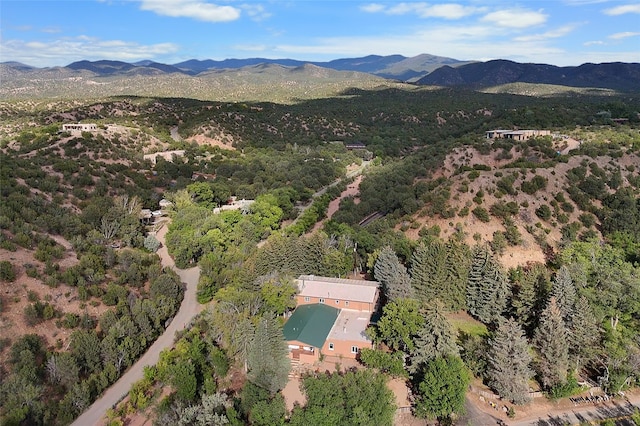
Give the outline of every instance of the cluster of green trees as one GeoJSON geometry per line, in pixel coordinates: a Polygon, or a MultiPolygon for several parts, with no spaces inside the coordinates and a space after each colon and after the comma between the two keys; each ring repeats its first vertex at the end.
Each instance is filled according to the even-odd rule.
{"type": "Polygon", "coordinates": [[[97,319],[86,313],[79,315],[67,313],[35,295],[24,310],[25,321],[32,324],[49,321],[50,327],[72,329],[69,345],[63,346],[62,339],[54,346],[33,333],[3,343],[3,349],[8,346],[11,360],[2,368],[1,405],[2,424],[67,424],[87,407],[137,359],[165,328],[166,321],[174,315],[182,298],[183,290],[179,278],[171,271],[163,271],[158,257],[144,249],[145,231],[137,217],[143,205],[150,207],[159,199],[152,189],[154,185],[139,172],[145,165],[136,159],[142,146],[115,135],[111,137],[86,133],[65,142],[59,142],[70,135],[57,133],[58,126],[36,128],[31,135],[23,134],[16,149],[4,148],[0,154],[0,185],[3,201],[0,205],[0,241],[3,250],[32,250],[35,263],[26,265],[3,264],[3,280],[16,279],[17,266],[25,266],[26,274],[52,287],[63,285],[77,288],[78,298],[85,304],[114,306],[97,319]],[[70,242],[78,261],[74,266],[62,267],[58,262],[69,253],[52,239],[51,234],[61,235],[70,242]],[[117,251],[113,246],[127,247],[117,251]]]}
{"type": "MultiPolygon", "coordinates": [[[[446,381],[449,376],[454,384],[463,382],[469,371],[481,378],[502,397],[518,405],[529,401],[530,381],[535,379],[550,397],[563,397],[579,390],[577,377],[587,377],[599,383],[606,392],[613,394],[635,384],[640,377],[637,360],[640,344],[637,340],[640,299],[640,268],[630,261],[624,249],[596,240],[568,244],[561,252],[553,269],[539,263],[505,271],[486,247],[470,247],[455,239],[444,242],[430,237],[417,243],[407,268],[389,246],[376,253],[374,277],[381,282],[388,303],[384,306],[381,319],[369,332],[375,343],[385,345],[391,353],[400,352],[404,354],[413,387],[421,397],[416,404],[416,412],[429,417],[446,417],[462,408],[462,403],[446,413],[422,406],[446,381]],[[477,335],[457,334],[447,319],[448,312],[465,310],[488,327],[490,333],[477,335]],[[460,367],[453,372],[442,372],[443,365],[460,367]],[[439,364],[434,360],[448,358],[447,362],[439,364]],[[430,374],[442,379],[429,381],[430,374]],[[453,361],[450,357],[458,357],[465,362],[453,361]]],[[[366,364],[400,376],[397,357],[365,351],[360,359],[366,364]]],[[[447,397],[464,395],[465,389],[451,387],[447,397]]]]}
{"type": "Polygon", "coordinates": [[[150,297],[142,298],[124,287],[116,299],[115,309],[106,311],[97,322],[90,318],[70,324],[75,327],[80,326],[71,334],[68,350],[52,350],[41,337],[35,334],[24,335],[15,341],[10,347],[8,370],[0,386],[3,424],[68,424],[85,409],[139,357],[164,329],[166,321],[174,315],[179,305],[183,292],[179,279],[175,273],[157,268],[158,275],[150,279],[150,297]]]}

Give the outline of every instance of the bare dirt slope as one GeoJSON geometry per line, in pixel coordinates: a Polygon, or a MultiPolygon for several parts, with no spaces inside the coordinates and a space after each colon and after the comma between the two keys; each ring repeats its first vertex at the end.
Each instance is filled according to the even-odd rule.
{"type": "MultiPolygon", "coordinates": [[[[0,248],[0,260],[7,260],[12,263],[16,272],[16,280],[12,282],[3,282],[0,292],[2,300],[2,315],[0,315],[0,335],[4,338],[8,338],[12,343],[22,335],[34,333],[43,337],[49,346],[67,347],[72,331],[56,325],[58,318],[46,320],[34,325],[29,325],[25,317],[25,308],[37,300],[51,304],[61,316],[67,313],[81,315],[86,313],[95,318],[99,317],[107,309],[106,305],[85,303],[79,299],[77,288],[61,285],[50,286],[43,282],[44,276],[43,272],[45,264],[34,257],[35,251],[18,247],[16,251],[10,251],[0,248]],[[27,275],[27,270],[31,271],[31,276],[27,275]],[[37,270],[37,276],[32,272],[37,270]]],[[[60,236],[50,236],[59,244],[65,248],[63,258],[55,261],[62,270],[77,264],[78,260],[69,242],[60,236]]],[[[8,354],[4,351],[3,356],[8,354]]]]}
{"type": "MultiPolygon", "coordinates": [[[[461,147],[448,155],[443,166],[433,175],[431,179],[444,178],[451,194],[447,204],[457,212],[453,217],[445,219],[438,215],[428,215],[424,209],[413,216],[411,222],[399,225],[397,229],[403,229],[410,238],[418,240],[420,228],[437,226],[441,229],[440,237],[447,239],[459,229],[463,230],[467,244],[473,244],[492,241],[495,231],[505,231],[503,220],[492,215],[489,222],[482,222],[470,212],[479,205],[489,211],[491,206],[498,202],[515,202],[519,205],[518,213],[512,218],[522,238],[521,245],[509,246],[501,257],[502,264],[507,268],[532,262],[545,262],[545,253],[530,231],[543,235],[547,243],[556,248],[562,237],[561,229],[563,224],[554,218],[547,221],[542,220],[534,213],[543,204],[550,205],[559,194],[568,203],[570,211],[559,211],[566,216],[566,223],[577,222],[582,211],[571,199],[566,190],[569,184],[567,172],[581,165],[594,163],[603,169],[619,168],[624,171],[628,168],[638,167],[640,159],[636,154],[628,154],[616,159],[606,156],[593,158],[582,155],[574,155],[569,157],[567,162],[559,162],[552,167],[531,169],[509,168],[508,164],[519,158],[520,154],[514,147],[508,155],[491,152],[487,154],[482,154],[472,147],[461,147]],[[528,194],[519,189],[523,181],[529,181],[536,175],[544,177],[547,181],[547,187],[532,194],[528,194]],[[516,191],[513,195],[501,193],[496,186],[502,177],[517,173],[513,186],[516,191]],[[477,165],[488,166],[492,170],[479,170],[460,172],[461,166],[467,166],[472,168],[477,165]],[[481,204],[477,202],[478,193],[483,194],[481,204]],[[466,206],[468,213],[462,214],[466,206]]],[[[558,149],[568,152],[580,144],[571,138],[558,145],[558,149]]],[[[628,184],[623,172],[623,186],[628,184]]]]}

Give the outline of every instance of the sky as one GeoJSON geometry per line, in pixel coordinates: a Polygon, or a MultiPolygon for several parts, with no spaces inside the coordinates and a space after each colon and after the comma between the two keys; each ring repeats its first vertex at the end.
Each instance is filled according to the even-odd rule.
{"type": "Polygon", "coordinates": [[[0,5],[0,62],[15,61],[38,67],[63,66],[79,60],[116,60],[128,62],[147,60],[171,64],[191,59],[266,58],[275,59],[286,58],[307,61],[328,61],[333,59],[398,54],[410,57],[425,53],[462,60],[508,59],[519,62],[545,63],[561,66],[574,66],[589,62],[640,62],[640,2],[625,0],[555,0],[537,1],[499,0],[444,2],[325,0],[250,1],[240,0],[1,0],[0,5]]]}

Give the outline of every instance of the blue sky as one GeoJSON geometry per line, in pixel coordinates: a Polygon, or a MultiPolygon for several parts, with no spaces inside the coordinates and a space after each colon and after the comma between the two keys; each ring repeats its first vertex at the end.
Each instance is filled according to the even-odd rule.
{"type": "Polygon", "coordinates": [[[1,0],[0,5],[0,61],[17,61],[36,66],[63,66],[75,61],[105,59],[132,62],[147,59],[170,64],[190,59],[214,59],[262,57],[320,61],[373,54],[383,55],[400,54],[408,57],[426,53],[463,60],[509,59],[520,62],[546,63],[563,66],[616,61],[640,62],[640,3],[626,0],[469,1],[457,2],[408,2],[333,0],[316,1],[150,0],[1,0]]]}

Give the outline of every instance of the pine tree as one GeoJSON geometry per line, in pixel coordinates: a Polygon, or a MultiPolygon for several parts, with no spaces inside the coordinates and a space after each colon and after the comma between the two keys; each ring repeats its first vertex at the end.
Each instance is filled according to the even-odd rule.
{"type": "Polygon", "coordinates": [[[519,268],[512,274],[513,282],[510,311],[518,321],[524,329],[528,336],[532,336],[537,325],[540,314],[546,305],[548,300],[548,272],[544,265],[537,263],[524,270],[519,268]]]}
{"type": "Polygon", "coordinates": [[[555,298],[558,307],[565,322],[568,322],[573,311],[576,300],[576,289],[570,274],[569,270],[566,266],[562,266],[559,270],[554,279],[551,291],[551,297],[555,298]]]}
{"type": "Polygon", "coordinates": [[[286,385],[290,368],[290,364],[286,342],[284,339],[281,328],[278,324],[277,320],[270,316],[264,315],[259,321],[257,325],[253,340],[248,352],[247,361],[249,371],[247,377],[252,383],[265,389],[274,394],[286,385]]]}
{"type": "Polygon", "coordinates": [[[416,292],[416,296],[424,302],[428,302],[437,297],[442,297],[441,293],[442,287],[446,277],[446,249],[443,243],[439,240],[434,239],[433,241],[427,243],[423,242],[416,247],[412,256],[411,279],[411,283],[416,292]]]}
{"type": "Polygon", "coordinates": [[[471,261],[471,253],[468,246],[463,242],[456,238],[451,238],[446,245],[447,252],[446,265],[446,275],[445,284],[447,289],[446,306],[450,309],[454,311],[466,309],[466,289],[471,261]]]}
{"type": "Polygon", "coordinates": [[[517,404],[523,404],[529,401],[529,387],[528,382],[534,373],[529,366],[532,361],[527,340],[521,327],[514,319],[502,320],[489,342],[489,348],[487,356],[487,373],[489,386],[497,392],[500,396],[517,404]]]}
{"type": "Polygon", "coordinates": [[[467,287],[467,306],[469,313],[485,323],[489,323],[498,319],[505,310],[507,305],[507,299],[509,292],[509,283],[501,267],[486,248],[476,248],[474,254],[468,278],[467,287]]]}
{"type": "Polygon", "coordinates": [[[456,342],[457,337],[456,332],[444,314],[445,310],[443,305],[437,299],[434,303],[427,307],[425,314],[425,323],[414,340],[414,349],[411,354],[411,364],[409,367],[409,371],[414,374],[424,367],[428,362],[438,357],[459,356],[459,349],[456,342]]]}
{"type": "Polygon", "coordinates": [[[450,424],[452,415],[464,411],[465,396],[471,376],[467,368],[459,357],[450,355],[448,357],[436,357],[425,365],[418,386],[419,393],[415,408],[416,416],[441,420],[443,424],[450,424]]]}
{"type": "Polygon", "coordinates": [[[451,239],[445,243],[435,238],[427,242],[422,242],[415,250],[412,257],[411,282],[417,296],[424,302],[429,303],[437,297],[448,309],[457,310],[462,309],[466,306],[465,299],[465,289],[467,280],[469,264],[469,250],[465,244],[456,239],[451,239]]]}
{"type": "Polygon", "coordinates": [[[580,368],[592,360],[599,345],[601,332],[596,318],[586,298],[583,296],[577,300],[569,322],[570,337],[569,339],[570,343],[569,352],[571,361],[575,363],[576,369],[580,368]]]}
{"type": "Polygon", "coordinates": [[[410,278],[405,267],[399,260],[396,254],[390,246],[386,246],[381,249],[376,261],[374,268],[374,278],[381,283],[384,293],[390,301],[402,298],[412,298],[413,290],[410,283],[410,278]]]}
{"type": "Polygon", "coordinates": [[[565,326],[561,311],[554,297],[551,297],[549,304],[542,314],[541,320],[535,334],[533,343],[538,353],[539,357],[536,363],[537,370],[543,386],[548,389],[566,383],[569,358],[569,351],[568,333],[565,326]]]}

